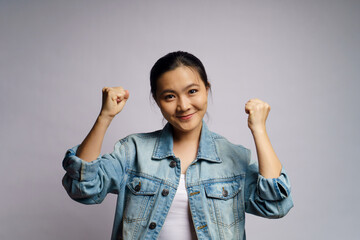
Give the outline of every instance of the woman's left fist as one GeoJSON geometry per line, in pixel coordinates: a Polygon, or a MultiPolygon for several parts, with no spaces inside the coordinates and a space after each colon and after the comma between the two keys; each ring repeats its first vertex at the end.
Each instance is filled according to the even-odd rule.
{"type": "Polygon", "coordinates": [[[257,131],[265,131],[265,126],[266,120],[271,109],[269,104],[259,99],[250,99],[245,105],[245,111],[248,115],[248,126],[252,132],[257,131]]]}

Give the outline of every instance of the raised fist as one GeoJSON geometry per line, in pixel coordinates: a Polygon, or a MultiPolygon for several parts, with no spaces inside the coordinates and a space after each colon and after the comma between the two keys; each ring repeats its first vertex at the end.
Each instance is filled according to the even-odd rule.
{"type": "Polygon", "coordinates": [[[245,105],[245,111],[248,115],[248,126],[252,132],[257,131],[263,131],[265,130],[265,126],[266,120],[271,109],[269,104],[259,99],[250,99],[245,105]]]}
{"type": "Polygon", "coordinates": [[[102,106],[101,110],[100,115],[107,117],[113,118],[116,115],[122,110],[125,104],[129,97],[129,92],[121,87],[104,87],[102,90],[102,106]]]}

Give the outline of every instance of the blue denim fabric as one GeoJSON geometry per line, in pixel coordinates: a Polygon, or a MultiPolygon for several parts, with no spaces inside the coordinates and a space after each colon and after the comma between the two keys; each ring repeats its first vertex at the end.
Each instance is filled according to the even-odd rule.
{"type": "MultiPolygon", "coordinates": [[[[77,146],[68,150],[63,161],[63,166],[66,171],[63,181],[63,185],[71,198],[81,203],[88,204],[94,204],[101,203],[108,193],[118,194],[116,211],[112,235],[112,239],[156,239],[163,225],[178,186],[181,172],[180,161],[172,152],[173,144],[171,125],[167,124],[164,129],[151,133],[133,134],[117,142],[112,153],[101,156],[89,163],[80,159],[76,156],[77,146]],[[161,195],[164,189],[169,190],[169,195],[161,195]],[[176,167],[172,167],[171,161],[176,161],[176,167]]],[[[279,178],[266,179],[258,173],[258,165],[250,160],[250,151],[242,146],[232,144],[223,137],[208,130],[207,125],[203,124],[197,157],[186,171],[186,185],[192,218],[198,239],[245,239],[245,212],[268,218],[280,218],[287,214],[293,205],[290,193],[290,182],[283,169],[279,178]]]]}

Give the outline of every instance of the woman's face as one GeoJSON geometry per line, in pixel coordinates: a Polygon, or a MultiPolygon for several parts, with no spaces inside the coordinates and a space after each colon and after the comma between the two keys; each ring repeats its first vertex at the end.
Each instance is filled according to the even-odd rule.
{"type": "Polygon", "coordinates": [[[188,133],[195,130],[200,131],[202,126],[202,121],[207,109],[208,88],[206,88],[204,83],[197,72],[189,67],[182,66],[170,71],[164,73],[157,81],[156,101],[165,119],[173,126],[175,133],[188,133]]]}

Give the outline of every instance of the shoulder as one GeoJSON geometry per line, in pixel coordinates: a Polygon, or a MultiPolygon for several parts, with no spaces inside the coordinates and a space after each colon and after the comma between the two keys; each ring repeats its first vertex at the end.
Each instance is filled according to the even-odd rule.
{"type": "Polygon", "coordinates": [[[218,143],[218,144],[225,145],[232,148],[241,149],[243,150],[250,151],[249,149],[240,144],[235,144],[229,141],[228,139],[221,135],[217,133],[210,131],[210,134],[214,141],[218,143]]]}
{"type": "Polygon", "coordinates": [[[131,134],[117,141],[114,146],[114,151],[117,152],[123,157],[132,159],[133,157],[138,155],[139,153],[144,154],[151,154],[156,144],[157,140],[161,134],[161,130],[156,131],[144,133],[137,133],[131,134]]]}
{"type": "Polygon", "coordinates": [[[214,132],[209,132],[212,134],[210,134],[212,138],[214,141],[218,153],[228,154],[234,154],[243,156],[245,158],[249,159],[250,157],[251,152],[250,149],[247,148],[240,144],[235,144],[231,142],[226,138],[223,136],[219,134],[214,132]]]}
{"type": "Polygon", "coordinates": [[[132,142],[137,143],[144,142],[148,142],[152,140],[156,141],[161,134],[162,130],[156,130],[156,131],[141,133],[137,133],[131,134],[119,140],[118,142],[123,143],[130,143],[132,142]]]}

